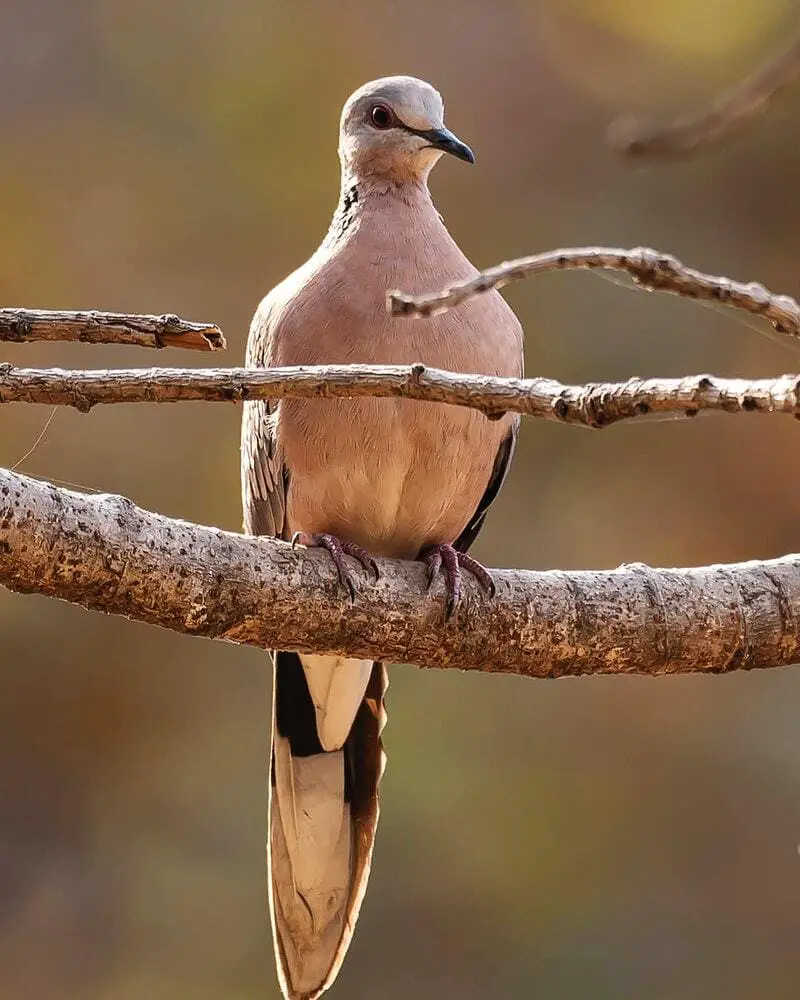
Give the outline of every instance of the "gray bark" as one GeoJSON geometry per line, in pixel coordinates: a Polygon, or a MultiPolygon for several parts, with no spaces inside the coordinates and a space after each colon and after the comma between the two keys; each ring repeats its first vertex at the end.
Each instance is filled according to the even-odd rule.
{"type": "Polygon", "coordinates": [[[39,341],[73,341],[98,344],[125,344],[151,348],[176,347],[192,350],[209,351],[225,350],[226,346],[225,338],[217,325],[188,322],[171,313],[162,316],[111,313],[94,310],[87,311],[41,310],[3,307],[0,311],[0,341],[23,343],[39,341]]]}
{"type": "Polygon", "coordinates": [[[73,406],[84,412],[98,404],[202,400],[210,402],[240,402],[246,399],[308,397],[398,396],[476,408],[493,418],[510,411],[545,419],[598,428],[650,414],[679,418],[696,416],[699,411],[781,413],[800,416],[800,374],[768,379],[725,379],[703,374],[676,379],[631,379],[622,383],[567,385],[547,378],[505,379],[448,372],[423,366],[312,366],[253,370],[241,369],[153,369],[66,371],[59,369],[26,369],[0,363],[0,403],[22,402],[73,406]]]}
{"type": "Polygon", "coordinates": [[[775,294],[757,282],[742,283],[723,276],[710,275],[687,266],[673,256],[645,247],[626,249],[612,247],[588,246],[553,250],[503,263],[487,269],[470,279],[433,294],[420,296],[408,295],[401,290],[388,293],[388,305],[393,314],[423,317],[454,307],[475,295],[536,274],[553,271],[579,269],[621,271],[627,273],[643,290],[667,292],[695,300],[714,301],[763,317],[780,333],[795,341],[800,337],[800,306],[791,296],[775,294]]]}
{"type": "Polygon", "coordinates": [[[419,564],[380,560],[381,578],[376,584],[361,572],[357,597],[351,605],[325,552],[296,550],[276,539],[248,537],[172,519],[140,509],[124,497],[82,495],[0,469],[0,584],[16,592],[48,594],[93,610],[122,615],[181,632],[259,646],[414,663],[424,666],[496,671],[543,678],[597,673],[653,675],[684,672],[719,672],[786,665],[800,660],[800,556],[726,566],[661,570],[635,565],[609,571],[565,572],[495,571],[498,595],[490,601],[468,576],[463,602],[449,622],[444,624],[441,583],[425,595],[425,569],[419,564]]]}

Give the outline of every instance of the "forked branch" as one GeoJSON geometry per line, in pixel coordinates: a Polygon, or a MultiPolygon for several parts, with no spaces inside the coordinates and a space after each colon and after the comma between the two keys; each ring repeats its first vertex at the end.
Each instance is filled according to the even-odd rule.
{"type": "Polygon", "coordinates": [[[780,333],[795,341],[800,340],[800,305],[790,296],[773,293],[759,283],[741,283],[723,276],[713,276],[686,266],[675,257],[650,248],[638,247],[629,250],[611,247],[591,246],[553,250],[503,263],[487,269],[470,279],[452,285],[438,293],[417,296],[398,291],[389,292],[387,304],[392,314],[424,317],[455,307],[475,295],[539,273],[575,269],[604,269],[626,272],[642,288],[649,291],[664,291],[692,299],[718,302],[763,317],[780,333]]]}

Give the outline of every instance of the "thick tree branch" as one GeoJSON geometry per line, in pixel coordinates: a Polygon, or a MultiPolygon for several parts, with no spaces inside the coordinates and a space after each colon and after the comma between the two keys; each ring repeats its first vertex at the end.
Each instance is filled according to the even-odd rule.
{"type": "Polygon", "coordinates": [[[667,124],[657,124],[635,116],[627,116],[619,119],[610,126],[607,137],[610,144],[615,150],[629,156],[672,156],[691,153],[699,148],[722,140],[735,130],[765,111],[776,96],[790,85],[800,73],[800,38],[796,38],[790,46],[771,59],[768,63],[713,101],[710,107],[698,113],[684,115],[667,124]]]}
{"type": "Polygon", "coordinates": [[[0,341],[16,342],[53,341],[73,341],[97,344],[122,344],[153,348],[173,347],[201,351],[223,351],[227,346],[222,332],[216,325],[188,322],[173,314],[158,316],[114,313],[95,311],[58,311],[6,308],[0,310],[0,341]]]}
{"type": "Polygon", "coordinates": [[[324,551],[293,551],[289,544],[266,538],[250,538],[145,512],[121,497],[82,495],[3,470],[0,474],[0,584],[12,590],[58,597],[90,609],[118,614],[181,632],[256,645],[448,667],[547,677],[600,673],[656,674],[698,671],[715,672],[786,665],[800,660],[800,555],[766,562],[690,569],[654,570],[639,564],[605,572],[495,572],[498,596],[491,602],[470,579],[455,617],[445,625],[441,589],[425,594],[425,570],[421,564],[380,561],[381,579],[375,584],[364,575],[355,602],[350,604],[324,551]]]}
{"type": "Polygon", "coordinates": [[[800,306],[791,296],[772,293],[759,283],[740,283],[723,276],[713,276],[688,267],[673,256],[643,246],[629,250],[619,248],[594,246],[553,250],[503,263],[485,270],[473,278],[453,285],[436,294],[413,296],[396,290],[388,294],[388,306],[394,315],[414,315],[424,317],[456,306],[475,295],[542,272],[575,269],[607,269],[627,272],[644,290],[668,292],[696,300],[716,301],[766,318],[777,331],[796,340],[800,338],[800,306]]]}
{"type": "Polygon", "coordinates": [[[551,420],[597,428],[648,414],[660,414],[677,418],[694,416],[701,410],[724,412],[771,412],[800,416],[800,375],[790,374],[773,379],[747,380],[698,375],[675,379],[631,379],[623,383],[568,385],[549,379],[505,379],[448,372],[423,366],[317,366],[265,369],[149,369],[78,371],[15,368],[9,364],[0,364],[0,403],[22,402],[72,406],[86,412],[96,404],[201,400],[212,402],[239,402],[249,398],[395,396],[476,408],[493,418],[510,411],[551,420]]]}

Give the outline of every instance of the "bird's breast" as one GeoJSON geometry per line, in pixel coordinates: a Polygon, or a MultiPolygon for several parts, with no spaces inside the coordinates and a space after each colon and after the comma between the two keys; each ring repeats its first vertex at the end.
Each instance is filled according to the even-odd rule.
{"type": "MultiPolygon", "coordinates": [[[[331,532],[385,556],[414,557],[426,545],[454,541],[472,518],[487,486],[500,443],[509,431],[509,418],[493,421],[467,408],[395,398],[285,399],[278,406],[277,434],[288,474],[287,523],[288,531],[331,532]]],[[[316,261],[281,293],[286,299],[274,321],[271,364],[422,364],[447,370],[492,375],[520,375],[521,349],[519,325],[496,291],[469,301],[456,310],[423,320],[388,316],[385,303],[387,289],[395,287],[413,292],[433,290],[474,271],[443,228],[428,199],[423,211],[362,218],[353,235],[334,256],[316,261]]]]}
{"type": "Polygon", "coordinates": [[[488,483],[497,449],[507,429],[475,412],[462,408],[397,399],[357,399],[347,400],[282,401],[279,422],[286,464],[290,471],[287,511],[289,531],[328,532],[356,542],[379,555],[414,558],[425,545],[454,541],[474,513],[488,483]]]}

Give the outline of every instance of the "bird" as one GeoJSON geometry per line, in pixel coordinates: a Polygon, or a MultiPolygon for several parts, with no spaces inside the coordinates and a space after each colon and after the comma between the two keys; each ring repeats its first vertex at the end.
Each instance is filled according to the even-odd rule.
{"type": "MultiPolygon", "coordinates": [[[[337,364],[423,364],[454,371],[494,376],[522,376],[523,332],[515,313],[496,290],[425,320],[389,315],[386,292],[394,288],[421,295],[478,274],[446,229],[427,188],[430,171],[443,154],[474,164],[473,151],[445,126],[443,98],[431,84],[407,75],[373,80],[356,90],[343,105],[339,129],[340,197],[325,238],[309,259],[268,293],[255,310],[245,351],[247,367],[337,364]]],[[[520,419],[511,413],[492,421],[477,410],[406,398],[360,398],[255,400],[244,403],[240,446],[244,530],[326,550],[351,597],[379,571],[375,556],[425,561],[429,588],[443,579],[446,616],[460,607],[462,571],[470,572],[490,595],[495,590],[490,573],[467,553],[509,471],[520,419]]],[[[268,894],[278,977],[287,1000],[314,1000],[334,982],[350,943],[369,876],[379,810],[378,788],[385,766],[382,737],[387,676],[385,665],[369,660],[278,651],[273,654],[273,707],[269,785],[268,894]]]]}

